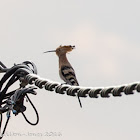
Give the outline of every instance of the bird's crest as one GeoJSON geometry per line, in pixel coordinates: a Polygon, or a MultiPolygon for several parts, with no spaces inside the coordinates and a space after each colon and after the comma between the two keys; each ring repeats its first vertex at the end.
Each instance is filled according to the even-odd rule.
{"type": "Polygon", "coordinates": [[[63,45],[65,46],[60,45],[56,50],[58,50],[63,51],[63,50],[67,52],[68,52],[72,51],[75,47],[76,46],[67,45],[63,45]]]}

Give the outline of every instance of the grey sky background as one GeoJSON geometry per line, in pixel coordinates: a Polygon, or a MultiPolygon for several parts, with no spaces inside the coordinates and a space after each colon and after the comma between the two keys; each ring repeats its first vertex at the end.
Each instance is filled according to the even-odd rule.
{"type": "MultiPolygon", "coordinates": [[[[139,54],[140,50],[140,11],[139,6],[140,2],[137,0],[105,0],[107,1],[101,0],[96,1],[90,0],[4,0],[0,2],[0,48],[1,46],[0,60],[9,67],[13,66],[14,63],[22,63],[23,61],[30,60],[36,64],[38,69],[38,75],[44,78],[50,79],[54,81],[62,82],[58,75],[58,57],[54,54],[43,54],[44,51],[54,49],[60,45],[75,45],[76,49],[68,55],[69,60],[72,64],[76,72],[78,80],[81,86],[94,87],[100,87],[124,84],[135,82],[140,80],[139,76],[140,66],[139,67],[140,58],[139,54]]],[[[38,125],[34,127],[27,124],[21,114],[16,117],[12,115],[7,130],[7,134],[12,133],[18,133],[28,135],[28,133],[40,133],[44,134],[47,132],[61,132],[62,136],[58,137],[44,136],[40,137],[26,136],[5,136],[5,140],[12,139],[16,140],[20,138],[22,140],[26,139],[33,140],[43,139],[60,140],[69,140],[73,139],[88,140],[133,140],[140,140],[140,131],[140,113],[139,109],[140,103],[140,97],[139,93],[132,95],[106,99],[100,98],[96,99],[86,98],[82,99],[83,109],[80,108],[77,98],[57,94],[43,90],[38,90],[38,96],[31,96],[40,114],[40,121],[38,125]]],[[[35,120],[34,115],[29,107],[26,113],[29,117],[31,119],[35,120]]]]}

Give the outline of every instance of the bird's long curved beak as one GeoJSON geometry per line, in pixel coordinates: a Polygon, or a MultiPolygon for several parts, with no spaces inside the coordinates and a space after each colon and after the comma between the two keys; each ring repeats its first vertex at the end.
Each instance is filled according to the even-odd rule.
{"type": "Polygon", "coordinates": [[[56,50],[51,50],[53,51],[47,51],[43,53],[53,52],[56,52],[56,50]]]}

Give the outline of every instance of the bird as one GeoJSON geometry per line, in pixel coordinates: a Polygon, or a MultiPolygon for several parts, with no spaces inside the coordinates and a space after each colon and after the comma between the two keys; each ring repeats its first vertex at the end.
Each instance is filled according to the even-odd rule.
{"type": "MultiPolygon", "coordinates": [[[[66,82],[66,84],[77,86],[79,86],[79,84],[76,77],[75,71],[70,63],[67,58],[66,54],[70,52],[74,49],[75,49],[75,46],[68,45],[64,45],[64,46],[61,45],[57,48],[55,49],[57,50],[47,51],[43,53],[54,52],[55,52],[59,59],[59,75],[61,79],[65,82],[66,82]]],[[[82,104],[81,103],[80,98],[78,95],[78,100],[81,108],[82,108],[82,104]]]]}

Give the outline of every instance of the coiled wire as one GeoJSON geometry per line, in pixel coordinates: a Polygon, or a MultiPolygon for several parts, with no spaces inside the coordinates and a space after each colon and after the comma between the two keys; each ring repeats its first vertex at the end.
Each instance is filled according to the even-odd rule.
{"type": "Polygon", "coordinates": [[[73,86],[65,84],[62,84],[58,82],[54,82],[47,79],[40,78],[38,75],[34,74],[28,74],[27,76],[26,74],[25,80],[30,84],[36,84],[34,85],[40,88],[40,89],[44,88],[46,90],[51,91],[55,91],[57,93],[61,94],[65,94],[69,96],[76,96],[83,97],[98,98],[99,96],[103,98],[109,98],[110,96],[111,95],[115,97],[119,97],[122,96],[123,92],[125,95],[129,95],[134,94],[134,91],[140,92],[140,83],[138,82],[126,85],[107,87],[103,87],[99,88],[89,87],[73,86]]]}

